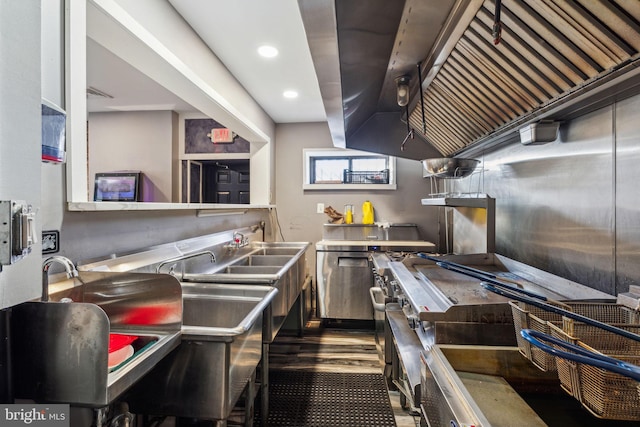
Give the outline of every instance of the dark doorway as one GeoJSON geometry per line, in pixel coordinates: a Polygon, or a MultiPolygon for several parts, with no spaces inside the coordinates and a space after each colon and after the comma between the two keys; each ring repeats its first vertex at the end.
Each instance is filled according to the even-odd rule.
{"type": "Polygon", "coordinates": [[[233,160],[217,161],[210,160],[206,161],[202,161],[203,167],[203,203],[250,204],[250,169],[249,160],[233,160]]]}

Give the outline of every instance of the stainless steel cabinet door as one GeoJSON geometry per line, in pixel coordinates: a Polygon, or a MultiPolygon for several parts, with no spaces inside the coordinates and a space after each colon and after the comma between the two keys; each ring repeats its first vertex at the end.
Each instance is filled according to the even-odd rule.
{"type": "Polygon", "coordinates": [[[373,274],[369,265],[367,252],[327,252],[317,251],[317,288],[318,298],[317,305],[319,317],[324,318],[367,320],[373,320],[373,312],[368,289],[373,285],[373,274]]]}

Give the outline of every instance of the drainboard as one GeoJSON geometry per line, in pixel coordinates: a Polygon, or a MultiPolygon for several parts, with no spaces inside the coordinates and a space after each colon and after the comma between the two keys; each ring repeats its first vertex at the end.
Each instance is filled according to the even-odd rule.
{"type": "Polygon", "coordinates": [[[46,403],[64,403],[95,408],[108,405],[149,371],[179,344],[181,337],[182,305],[180,284],[173,276],[152,274],[100,272],[80,272],[81,284],[60,282],[59,291],[50,294],[51,302],[27,302],[12,308],[12,356],[14,363],[15,397],[46,403]],[[124,345],[120,360],[109,362],[109,345],[115,335],[136,337],[124,345]],[[66,297],[76,302],[53,302],[66,297]]]}

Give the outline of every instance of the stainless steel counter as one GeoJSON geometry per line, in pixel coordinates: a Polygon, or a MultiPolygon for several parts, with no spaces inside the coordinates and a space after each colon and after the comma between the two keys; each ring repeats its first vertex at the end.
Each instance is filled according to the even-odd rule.
{"type": "Polygon", "coordinates": [[[435,248],[435,244],[427,241],[413,240],[396,240],[392,241],[362,240],[322,240],[316,243],[316,250],[323,251],[354,251],[377,252],[397,251],[412,252],[432,252],[435,248]]]}

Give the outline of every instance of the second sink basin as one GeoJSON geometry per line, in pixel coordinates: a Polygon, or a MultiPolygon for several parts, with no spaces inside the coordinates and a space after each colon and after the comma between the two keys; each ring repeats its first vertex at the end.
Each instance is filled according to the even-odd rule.
{"type": "Polygon", "coordinates": [[[236,274],[249,275],[253,275],[251,276],[247,276],[247,280],[251,280],[253,277],[252,276],[277,275],[282,268],[278,266],[267,266],[245,265],[232,265],[225,268],[224,273],[238,275],[236,274]]]}
{"type": "Polygon", "coordinates": [[[134,412],[216,420],[226,419],[252,376],[261,357],[263,312],[269,305],[278,292],[274,287],[266,286],[190,283],[182,283],[183,309],[182,344],[159,363],[154,370],[135,386],[126,398],[134,412]]]}
{"type": "Polygon", "coordinates": [[[274,299],[270,307],[270,314],[269,319],[265,320],[265,332],[262,339],[269,343],[275,338],[296,300],[301,293],[306,274],[306,267],[305,252],[311,243],[305,242],[282,242],[276,243],[254,242],[248,252],[222,265],[206,263],[198,265],[192,264],[185,266],[185,270],[181,277],[182,282],[197,283],[227,283],[264,286],[272,286],[278,289],[279,293],[274,299]],[[203,271],[204,268],[213,270],[203,271]]]}

